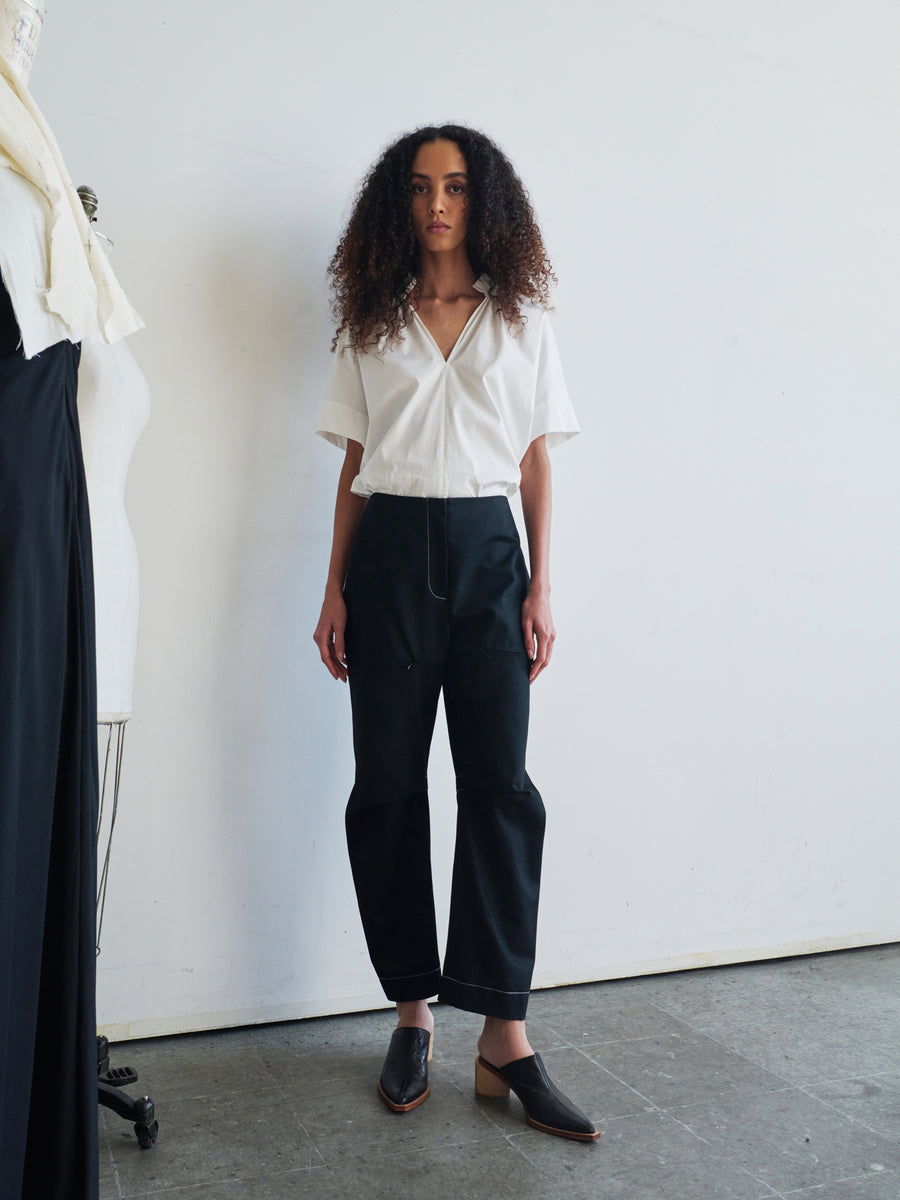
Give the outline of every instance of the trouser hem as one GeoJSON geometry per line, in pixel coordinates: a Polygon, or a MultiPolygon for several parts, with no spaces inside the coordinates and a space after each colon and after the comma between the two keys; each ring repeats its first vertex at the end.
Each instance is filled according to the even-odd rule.
{"type": "Polygon", "coordinates": [[[428,999],[437,995],[441,986],[441,972],[436,969],[430,972],[398,978],[387,978],[379,976],[379,980],[387,998],[395,1002],[404,1002],[428,999]]]}
{"type": "Polygon", "coordinates": [[[445,977],[441,981],[438,997],[439,1002],[448,1004],[459,1009],[491,1017],[510,1020],[525,1020],[530,992],[509,992],[464,983],[445,977]]]}

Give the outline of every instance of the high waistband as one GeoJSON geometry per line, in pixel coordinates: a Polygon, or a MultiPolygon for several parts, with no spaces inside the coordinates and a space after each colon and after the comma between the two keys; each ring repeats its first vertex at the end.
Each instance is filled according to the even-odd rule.
{"type": "Polygon", "coordinates": [[[379,506],[391,505],[413,511],[416,505],[424,509],[428,506],[447,506],[462,511],[473,506],[509,508],[508,496],[497,495],[474,497],[415,497],[375,492],[368,497],[367,506],[375,504],[379,506]]]}

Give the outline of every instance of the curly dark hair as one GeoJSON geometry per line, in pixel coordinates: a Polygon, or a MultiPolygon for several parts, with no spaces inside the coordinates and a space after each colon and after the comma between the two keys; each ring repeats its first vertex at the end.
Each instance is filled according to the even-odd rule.
{"type": "Polygon", "coordinates": [[[520,302],[524,299],[549,308],[549,284],[556,281],[526,191],[507,157],[492,140],[479,131],[456,125],[422,127],[399,138],[383,152],[361,184],[349,221],[328,268],[334,293],[333,311],[338,324],[332,347],[346,330],[350,346],[361,351],[384,339],[389,343],[397,339],[410,317],[409,296],[419,269],[419,246],[412,223],[410,189],[413,160],[422,144],[444,138],[457,144],[465,158],[468,170],[466,251],[476,275],[488,275],[492,300],[510,327],[523,322],[520,302]]]}

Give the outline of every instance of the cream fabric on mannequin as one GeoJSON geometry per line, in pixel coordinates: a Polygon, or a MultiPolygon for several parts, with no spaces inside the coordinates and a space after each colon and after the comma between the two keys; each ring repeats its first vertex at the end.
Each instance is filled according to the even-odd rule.
{"type": "Polygon", "coordinates": [[[42,349],[69,338],[68,328],[61,319],[46,308],[42,298],[48,276],[46,233],[50,212],[46,198],[32,183],[10,168],[0,165],[0,213],[2,217],[0,228],[0,273],[13,305],[27,357],[32,357],[42,349]]]}
{"type": "Polygon", "coordinates": [[[47,7],[44,0],[0,0],[0,55],[6,58],[11,67],[25,84],[29,81],[47,7]]]}
{"type": "MultiPolygon", "coordinates": [[[[68,339],[74,342],[101,339],[111,343],[141,327],[143,323],[128,302],[85,215],[78,196],[72,184],[54,136],[27,89],[27,58],[18,70],[5,54],[0,53],[0,164],[26,178],[44,197],[49,207],[46,232],[47,258],[47,280],[41,295],[41,303],[66,326],[68,339]]],[[[47,347],[38,331],[31,328],[17,308],[25,355],[28,359],[47,347]]],[[[1,28],[11,41],[11,16],[28,14],[29,5],[0,0],[1,28]]],[[[30,284],[8,278],[9,263],[0,261],[16,309],[16,296],[30,284]]]]}
{"type": "Polygon", "coordinates": [[[136,550],[124,509],[124,485],[131,454],[149,411],[149,388],[126,345],[106,346],[143,325],[119,286],[63,164],[55,139],[26,89],[43,20],[44,0],[0,0],[0,268],[19,326],[26,359],[63,340],[83,341],[78,403],[92,520],[97,620],[98,709],[100,720],[124,720],[130,715],[137,625],[138,575],[136,550]]]}
{"type": "Polygon", "coordinates": [[[123,722],[131,716],[133,708],[133,685],[138,623],[139,577],[137,551],[125,510],[124,495],[126,477],[133,449],[147,421],[150,409],[150,390],[125,341],[110,346],[99,342],[83,344],[78,386],[78,409],[91,515],[96,613],[98,712],[99,722],[123,722]]]}

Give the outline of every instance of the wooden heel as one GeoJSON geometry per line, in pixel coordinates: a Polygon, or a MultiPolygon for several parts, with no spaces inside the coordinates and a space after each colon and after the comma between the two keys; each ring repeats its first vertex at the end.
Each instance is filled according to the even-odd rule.
{"type": "Polygon", "coordinates": [[[476,1095],[485,1097],[503,1099],[509,1097],[510,1087],[494,1069],[479,1056],[475,1061],[475,1089],[476,1095]]]}

